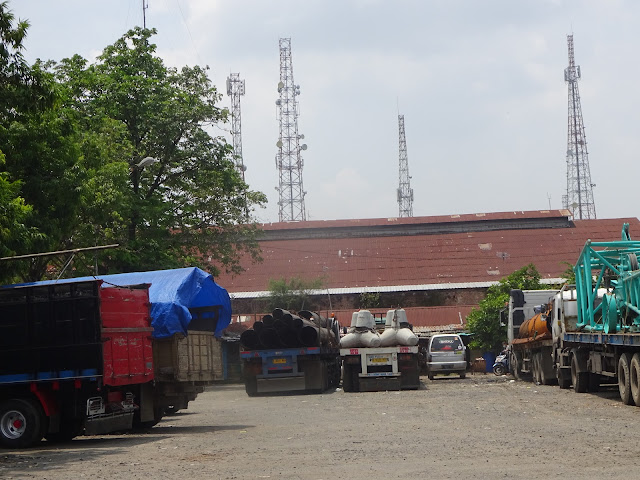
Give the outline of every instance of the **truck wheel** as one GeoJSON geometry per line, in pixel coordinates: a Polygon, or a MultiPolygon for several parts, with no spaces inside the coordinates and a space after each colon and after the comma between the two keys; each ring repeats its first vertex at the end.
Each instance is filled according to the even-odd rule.
{"type": "Polygon", "coordinates": [[[514,378],[517,380],[521,380],[520,367],[517,355],[513,352],[510,357],[510,364],[514,378]]]}
{"type": "Polygon", "coordinates": [[[630,361],[628,353],[623,353],[619,359],[617,372],[620,397],[624,404],[629,405],[633,404],[633,399],[631,393],[630,370],[630,361]]]}
{"type": "Polygon", "coordinates": [[[45,421],[45,417],[41,407],[33,401],[26,399],[11,399],[0,403],[0,445],[9,448],[22,448],[30,446],[41,440],[43,436],[43,425],[45,421]]]}
{"type": "Polygon", "coordinates": [[[245,377],[245,389],[248,396],[253,397],[257,395],[257,378],[254,376],[250,377],[245,377]]]}
{"type": "Polygon", "coordinates": [[[541,384],[540,375],[540,354],[541,353],[537,352],[532,354],[531,361],[531,365],[532,377],[533,383],[537,384],[541,384]]]}
{"type": "Polygon", "coordinates": [[[558,382],[560,389],[569,389],[571,386],[571,378],[569,374],[567,373],[566,369],[562,369],[558,364],[556,371],[556,374],[558,382]]]}
{"type": "Polygon", "coordinates": [[[44,436],[48,442],[67,442],[82,434],[83,430],[83,423],[81,419],[68,420],[63,417],[61,422],[59,431],[54,433],[46,433],[44,436]]]}
{"type": "Polygon", "coordinates": [[[630,380],[631,394],[634,402],[636,406],[640,406],[640,353],[635,353],[632,358],[630,366],[630,380]]]}
{"type": "Polygon", "coordinates": [[[573,354],[571,362],[571,377],[574,391],[579,393],[583,393],[588,391],[588,372],[580,372],[578,364],[577,355],[573,354]]]}
{"type": "Polygon", "coordinates": [[[344,365],[343,369],[342,386],[344,392],[353,392],[353,385],[352,387],[353,382],[352,378],[353,372],[351,365],[344,365]]]}

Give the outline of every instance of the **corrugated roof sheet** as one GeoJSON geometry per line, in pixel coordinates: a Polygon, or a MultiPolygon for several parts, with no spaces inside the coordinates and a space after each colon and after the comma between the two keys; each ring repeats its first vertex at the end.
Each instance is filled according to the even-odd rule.
{"type": "MultiPolygon", "coordinates": [[[[246,271],[239,275],[222,274],[215,280],[232,294],[244,292],[266,292],[270,279],[299,277],[305,279],[323,278],[328,289],[337,292],[343,289],[348,293],[388,288],[398,289],[425,286],[445,288],[461,288],[490,284],[530,263],[534,263],[544,279],[557,279],[567,268],[567,263],[573,265],[587,240],[604,241],[619,239],[623,222],[631,223],[630,234],[640,236],[640,221],[636,218],[567,221],[563,211],[541,211],[470,215],[459,215],[460,221],[468,222],[473,217],[496,220],[513,219],[512,228],[485,231],[475,227],[460,233],[404,235],[399,233],[389,236],[368,237],[360,230],[357,236],[339,235],[334,238],[313,238],[313,228],[324,228],[329,224],[344,226],[365,224],[372,227],[392,221],[387,219],[298,222],[264,225],[265,229],[288,229],[304,227],[309,238],[260,241],[264,262],[253,265],[247,260],[242,263],[246,271]],[[565,218],[567,228],[520,228],[520,220],[530,226],[532,219],[565,218]]],[[[455,222],[456,216],[444,217],[412,217],[392,220],[401,224],[413,224],[448,221],[455,222]]]]}

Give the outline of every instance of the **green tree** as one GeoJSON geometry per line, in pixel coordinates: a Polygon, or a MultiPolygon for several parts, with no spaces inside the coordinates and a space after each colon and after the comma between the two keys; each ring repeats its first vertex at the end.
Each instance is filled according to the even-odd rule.
{"type": "Polygon", "coordinates": [[[499,283],[488,288],[485,298],[479,302],[479,307],[473,309],[466,319],[469,332],[473,334],[472,347],[485,351],[499,352],[507,338],[506,327],[500,325],[500,312],[508,303],[510,290],[514,289],[529,290],[538,290],[548,288],[540,283],[541,276],[533,264],[529,264],[516,271],[500,280],[499,283]]]}
{"type": "Polygon", "coordinates": [[[155,53],[155,45],[149,41],[155,30],[135,28],[104,50],[94,65],[76,55],[54,66],[58,80],[65,89],[66,105],[76,112],[82,127],[81,149],[89,179],[81,190],[82,199],[77,232],[86,245],[101,240],[120,243],[122,248],[105,252],[102,260],[105,270],[125,271],[198,265],[217,273],[217,267],[238,273],[242,270],[238,259],[246,252],[254,261],[261,258],[256,238],[259,232],[252,220],[252,210],[266,203],[266,196],[247,187],[234,165],[232,148],[223,137],[210,136],[211,127],[227,121],[227,111],[217,106],[221,97],[207,76],[207,68],[198,67],[168,68],[155,53]],[[142,167],[140,162],[148,156],[157,161],[142,167]]]}
{"type": "Polygon", "coordinates": [[[324,289],[324,279],[318,278],[310,280],[306,280],[295,277],[290,279],[283,278],[279,279],[270,279],[268,283],[269,294],[268,307],[270,311],[276,308],[282,308],[288,310],[298,311],[310,308],[310,291],[315,290],[324,289]]]}
{"type": "MultiPolygon", "coordinates": [[[[2,221],[5,226],[2,236],[5,249],[11,254],[23,254],[56,249],[70,242],[70,227],[75,220],[81,174],[77,166],[79,154],[75,141],[73,121],[60,105],[53,77],[37,65],[29,67],[22,55],[23,43],[29,24],[25,21],[16,21],[6,2],[1,2],[0,7],[0,103],[0,176],[2,180],[1,208],[10,215],[2,221]]],[[[40,279],[46,268],[46,259],[40,259],[22,264],[11,264],[12,274],[19,273],[22,279],[40,279]]]]}
{"type": "Polygon", "coordinates": [[[360,306],[361,309],[378,308],[380,305],[380,293],[376,292],[364,292],[359,296],[360,306]]]}

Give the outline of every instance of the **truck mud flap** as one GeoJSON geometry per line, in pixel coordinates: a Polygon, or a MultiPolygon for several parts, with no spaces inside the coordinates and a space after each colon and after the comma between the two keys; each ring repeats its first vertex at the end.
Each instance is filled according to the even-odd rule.
{"type": "Polygon", "coordinates": [[[268,378],[267,379],[261,378],[257,378],[257,393],[271,393],[280,392],[301,391],[305,390],[305,376],[298,376],[296,377],[290,377],[268,378]]]}
{"type": "Polygon", "coordinates": [[[134,411],[122,414],[101,416],[97,417],[87,418],[85,422],[85,435],[99,435],[111,433],[119,431],[127,431],[132,429],[133,423],[134,411]]]}
{"type": "Polygon", "coordinates": [[[359,392],[367,392],[391,390],[401,390],[401,376],[381,376],[377,377],[359,377],[359,392]]]}

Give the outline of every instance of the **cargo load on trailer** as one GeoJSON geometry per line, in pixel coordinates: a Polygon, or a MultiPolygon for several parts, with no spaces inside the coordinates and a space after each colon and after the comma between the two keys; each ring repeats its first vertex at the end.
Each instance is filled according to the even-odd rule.
{"type": "Polygon", "coordinates": [[[508,328],[511,353],[510,364],[515,377],[531,378],[538,383],[558,383],[561,388],[573,387],[576,392],[597,391],[601,384],[617,384],[620,397],[624,403],[640,406],[640,268],[638,260],[640,253],[640,242],[631,240],[628,224],[623,224],[621,241],[599,242],[587,241],[574,268],[576,283],[555,291],[512,291],[509,305],[508,328]]]}
{"type": "Polygon", "coordinates": [[[315,312],[303,310],[296,314],[277,307],[271,314],[263,316],[262,321],[256,321],[252,327],[241,334],[240,340],[242,347],[243,375],[247,394],[253,396],[258,394],[290,392],[294,391],[319,393],[338,385],[340,381],[340,359],[338,346],[340,327],[337,319],[330,317],[326,318],[315,312]]]}
{"type": "Polygon", "coordinates": [[[410,389],[418,389],[420,384],[419,379],[419,369],[418,338],[411,329],[404,309],[394,309],[387,312],[384,329],[378,333],[374,317],[369,310],[362,310],[353,313],[350,327],[340,341],[340,354],[343,365],[343,376],[342,381],[344,392],[351,392],[410,389]]]}

